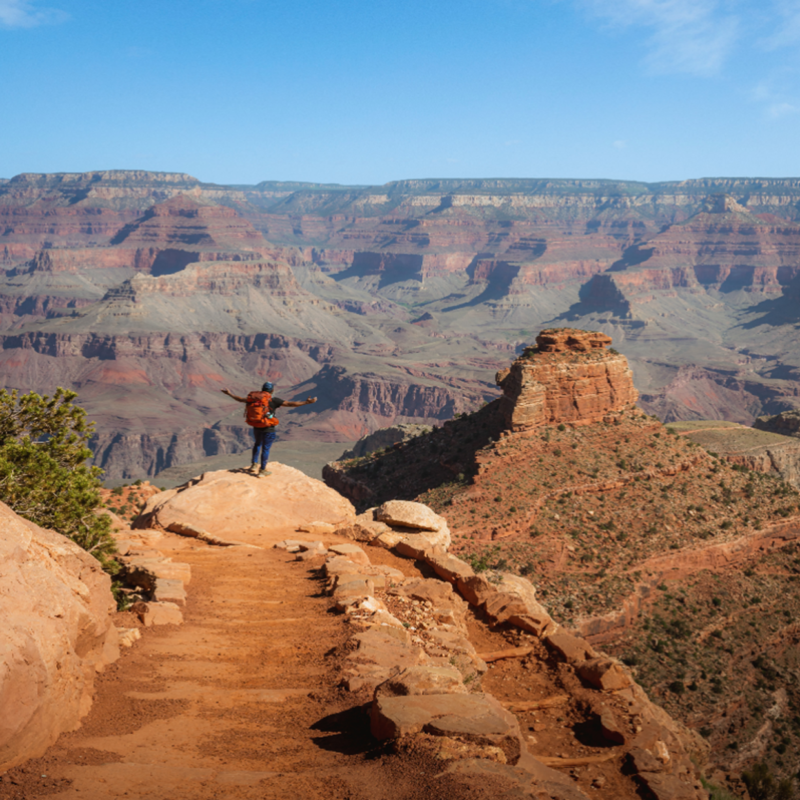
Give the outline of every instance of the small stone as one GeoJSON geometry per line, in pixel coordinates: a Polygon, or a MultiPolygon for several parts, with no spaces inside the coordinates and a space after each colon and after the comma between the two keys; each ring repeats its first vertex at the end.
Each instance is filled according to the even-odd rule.
{"type": "Polygon", "coordinates": [[[155,588],[152,593],[153,599],[157,602],[168,602],[182,604],[186,603],[186,592],[182,581],[175,579],[171,579],[157,578],[155,588]]]}
{"type": "Polygon", "coordinates": [[[365,551],[356,545],[344,543],[332,545],[328,550],[333,554],[346,558],[354,563],[365,565],[370,565],[370,561],[365,551]]]}
{"type": "Polygon", "coordinates": [[[183,623],[183,615],[178,605],[174,603],[161,601],[163,602],[137,602],[131,607],[131,611],[137,615],[139,619],[146,627],[169,624],[178,625],[183,623]]]}
{"type": "Polygon", "coordinates": [[[120,646],[129,648],[133,646],[133,644],[141,638],[141,631],[137,628],[119,628],[118,631],[120,646]]]}

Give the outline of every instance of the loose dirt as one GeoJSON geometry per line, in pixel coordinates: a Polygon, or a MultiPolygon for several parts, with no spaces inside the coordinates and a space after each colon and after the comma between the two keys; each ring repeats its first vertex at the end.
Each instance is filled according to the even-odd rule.
{"type": "MultiPolygon", "coordinates": [[[[501,786],[488,779],[477,788],[461,779],[437,776],[444,767],[421,745],[396,750],[371,739],[365,701],[338,688],[338,661],[349,630],[341,617],[331,614],[312,563],[299,564],[284,550],[216,547],[172,536],[174,559],[192,565],[184,625],[142,629],[142,638],[99,678],[94,705],[78,731],[62,735],[44,756],[0,776],[1,800],[125,798],[129,800],[179,800],[303,798],[307,800],[361,800],[443,798],[463,800],[505,796],[501,786]]],[[[382,551],[374,561],[393,561],[411,575],[414,564],[382,551]]],[[[130,627],[133,615],[123,614],[119,623],[130,627]]],[[[287,531],[275,535],[275,540],[298,535],[287,531]]]]}

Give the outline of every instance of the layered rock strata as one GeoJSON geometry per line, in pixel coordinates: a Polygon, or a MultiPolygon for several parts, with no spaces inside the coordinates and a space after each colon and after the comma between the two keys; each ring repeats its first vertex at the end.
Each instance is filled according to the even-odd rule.
{"type": "Polygon", "coordinates": [[[757,418],[753,424],[753,427],[759,430],[766,431],[791,437],[800,438],[800,410],[790,410],[774,415],[766,415],[757,418]]]}
{"type": "Polygon", "coordinates": [[[75,729],[91,706],[95,675],[119,656],[118,635],[110,616],[116,606],[110,590],[111,582],[97,560],[68,539],[20,517],[0,502],[0,618],[2,622],[2,643],[0,656],[0,772],[42,753],[62,732],[75,729]]]}
{"type": "Polygon", "coordinates": [[[800,417],[797,412],[786,412],[773,417],[760,417],[752,428],[730,422],[709,420],[694,422],[671,423],[670,427],[710,451],[733,463],[756,471],[778,476],[796,488],[800,488],[800,417]]]}
{"type": "Polygon", "coordinates": [[[603,334],[569,329],[548,329],[536,337],[537,347],[526,349],[510,368],[497,373],[496,381],[503,391],[500,409],[508,427],[514,430],[532,429],[546,424],[590,424],[632,407],[639,396],[633,385],[632,373],[624,356],[606,349],[612,340],[603,334]]]}

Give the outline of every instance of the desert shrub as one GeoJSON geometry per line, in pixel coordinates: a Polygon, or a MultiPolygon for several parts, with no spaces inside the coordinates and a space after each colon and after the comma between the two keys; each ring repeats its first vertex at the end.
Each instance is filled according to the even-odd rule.
{"type": "Polygon", "coordinates": [[[740,800],[740,798],[724,788],[711,783],[704,778],[701,778],[702,785],[709,793],[709,800],[740,800]]]}
{"type": "Polygon", "coordinates": [[[0,499],[20,515],[42,527],[52,529],[69,538],[99,560],[108,572],[116,572],[116,564],[111,557],[115,550],[108,516],[93,513],[102,503],[99,493],[101,470],[86,463],[92,454],[87,445],[94,426],[87,422],[85,411],[72,403],[78,394],[58,387],[52,397],[29,393],[21,396],[15,391],[0,390],[0,499]]]}
{"type": "Polygon", "coordinates": [[[742,772],[742,779],[752,800],[793,800],[796,796],[792,779],[788,778],[781,780],[776,780],[765,763],[757,763],[751,769],[742,772]]]}
{"type": "Polygon", "coordinates": [[[464,555],[464,560],[468,563],[476,573],[485,571],[494,567],[498,561],[497,557],[500,552],[499,545],[492,547],[488,547],[481,552],[477,553],[472,553],[464,555]]]}

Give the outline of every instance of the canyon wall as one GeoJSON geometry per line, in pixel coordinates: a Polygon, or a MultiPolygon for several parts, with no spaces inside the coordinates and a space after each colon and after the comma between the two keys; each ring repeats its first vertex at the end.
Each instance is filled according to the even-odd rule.
{"type": "MultiPolygon", "coordinates": [[[[797,407],[800,358],[794,337],[776,332],[797,318],[800,186],[793,180],[706,180],[652,185],[617,181],[401,181],[381,187],[344,187],[273,182],[241,187],[216,186],[180,173],[109,171],[80,174],[20,175],[0,184],[0,322],[7,387],[49,392],[60,383],[77,389],[98,424],[98,446],[110,475],[118,477],[200,451],[240,447],[246,437],[208,394],[227,383],[250,384],[277,368],[287,397],[328,388],[338,399],[317,417],[293,415],[287,434],[347,441],[394,422],[439,420],[493,397],[491,374],[547,324],[589,328],[611,335],[636,372],[642,407],[667,419],[710,417],[749,423],[756,416],[797,407]],[[206,352],[178,368],[174,356],[159,364],[160,345],[136,349],[145,339],[196,340],[221,335],[299,341],[306,352],[299,367],[290,367],[294,344],[281,356],[270,350],[226,363],[206,352]],[[70,363],[56,364],[31,351],[31,342],[70,350],[70,363]],[[142,415],[120,395],[122,385],[137,387],[142,415]],[[330,366],[342,367],[349,380],[335,381],[330,366]],[[121,456],[125,447],[139,448],[136,456],[121,456]]],[[[613,387],[597,408],[615,401],[610,361],[605,376],[584,376],[613,387]]],[[[575,413],[549,405],[545,417],[575,413]]]]}

